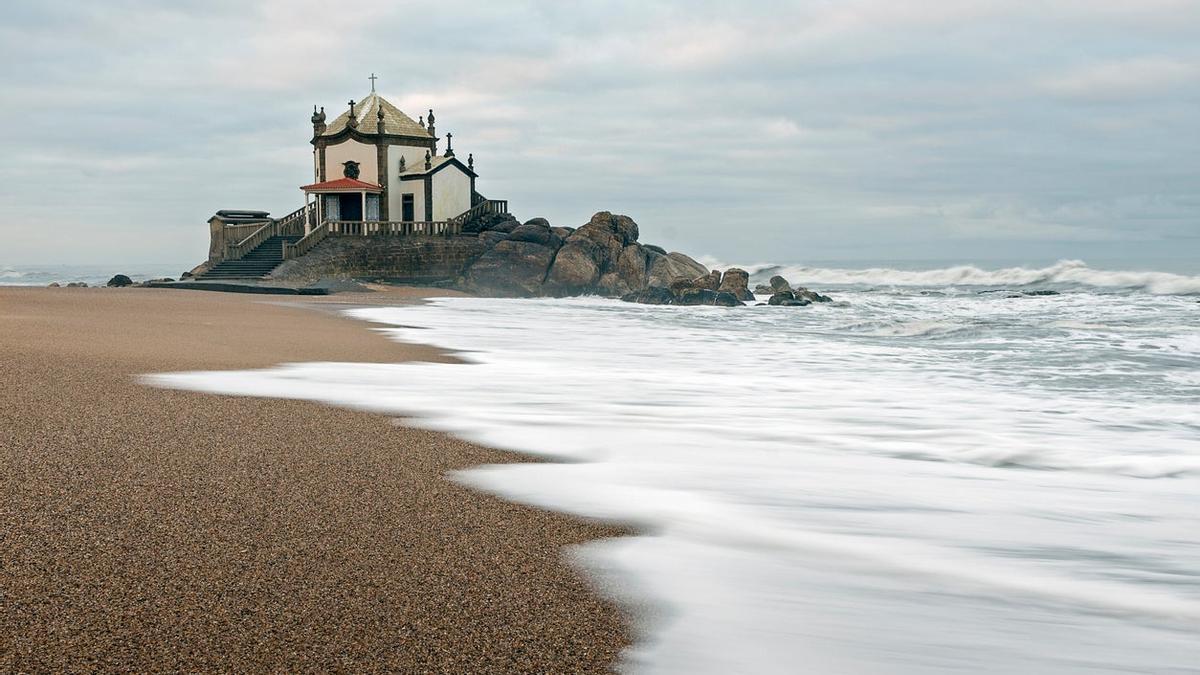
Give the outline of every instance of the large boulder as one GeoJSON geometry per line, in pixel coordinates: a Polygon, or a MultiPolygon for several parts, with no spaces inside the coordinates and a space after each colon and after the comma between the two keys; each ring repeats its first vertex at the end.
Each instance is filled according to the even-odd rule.
{"type": "Polygon", "coordinates": [[[126,275],[122,274],[116,274],[107,282],[106,286],[111,287],[124,287],[131,286],[133,283],[132,279],[126,275]]]}
{"type": "Polygon", "coordinates": [[[691,286],[683,288],[675,294],[675,304],[684,305],[710,305],[715,304],[718,293],[710,289],[691,286]]]}
{"type": "Polygon", "coordinates": [[[502,297],[528,297],[541,295],[543,282],[554,255],[554,249],[531,242],[506,240],[498,243],[490,250],[486,252],[465,271],[464,283],[467,289],[477,294],[502,297]]]}
{"type": "Polygon", "coordinates": [[[773,293],[788,292],[792,292],[793,290],[789,282],[784,277],[776,275],[769,278],[769,285],[773,293]]]}
{"type": "Polygon", "coordinates": [[[708,274],[708,268],[682,253],[674,252],[663,255],[651,252],[648,273],[648,285],[669,287],[673,281],[679,279],[692,280],[699,276],[708,274]]]}
{"type": "Polygon", "coordinates": [[[790,289],[785,291],[780,291],[772,295],[768,302],[769,305],[776,306],[806,306],[812,303],[808,299],[798,299],[790,289]]]}
{"type": "Polygon", "coordinates": [[[748,287],[749,275],[745,270],[738,268],[728,268],[722,277],[718,290],[722,292],[727,292],[733,295],[740,301],[753,300],[755,296],[750,291],[748,287]]]}
{"type": "Polygon", "coordinates": [[[638,290],[648,287],[648,258],[646,250],[639,244],[634,243],[625,246],[618,257],[614,270],[623,283],[631,290],[638,290]]]}
{"type": "Polygon", "coordinates": [[[512,241],[523,241],[537,244],[557,249],[562,243],[561,238],[552,231],[547,221],[541,218],[535,218],[513,229],[507,238],[512,241]]]}
{"type": "Polygon", "coordinates": [[[572,295],[591,291],[601,276],[606,252],[592,241],[585,238],[576,238],[573,234],[562,246],[553,260],[553,264],[546,278],[547,291],[555,295],[572,295]]]}
{"type": "Polygon", "coordinates": [[[509,239],[509,234],[497,231],[486,231],[478,234],[478,241],[486,248],[491,248],[502,241],[509,239]]]}

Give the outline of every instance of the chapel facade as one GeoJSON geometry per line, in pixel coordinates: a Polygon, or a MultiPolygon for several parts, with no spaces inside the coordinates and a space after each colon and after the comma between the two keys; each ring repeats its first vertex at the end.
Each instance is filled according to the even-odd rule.
{"type": "Polygon", "coordinates": [[[476,177],[471,155],[465,163],[458,159],[452,147],[453,134],[447,133],[445,151],[440,153],[433,109],[414,120],[373,90],[365,99],[348,102],[348,108],[328,124],[324,108],[313,107],[313,183],[302,187],[307,205],[315,203],[316,221],[444,221],[472,209],[476,177]]]}

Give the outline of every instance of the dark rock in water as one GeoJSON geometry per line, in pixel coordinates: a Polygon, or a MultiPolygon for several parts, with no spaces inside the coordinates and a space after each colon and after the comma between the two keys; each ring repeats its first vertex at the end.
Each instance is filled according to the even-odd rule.
{"type": "Polygon", "coordinates": [[[667,305],[674,304],[675,298],[669,289],[655,286],[650,286],[641,291],[631,292],[621,297],[622,301],[645,304],[660,305],[667,305]]]}
{"type": "Polygon", "coordinates": [[[491,248],[500,242],[508,239],[510,237],[507,233],[495,231],[486,231],[478,234],[478,240],[487,248],[491,248]]]}
{"type": "Polygon", "coordinates": [[[769,285],[763,284],[759,283],[761,284],[757,284],[754,290],[754,294],[759,295],[772,295],[776,292],[769,285]]]}
{"type": "Polygon", "coordinates": [[[517,227],[507,236],[510,241],[523,241],[537,244],[557,249],[562,243],[561,238],[552,231],[545,219],[535,218],[517,227]]]}
{"type": "Polygon", "coordinates": [[[652,285],[669,287],[672,281],[679,279],[691,280],[708,273],[708,268],[682,253],[672,252],[665,255],[651,253],[648,274],[648,283],[652,285]]]}
{"type": "Polygon", "coordinates": [[[772,295],[768,302],[769,305],[776,306],[806,306],[812,303],[806,298],[799,298],[791,290],[777,292],[772,295]]]}
{"type": "Polygon", "coordinates": [[[718,306],[731,307],[738,307],[743,306],[743,302],[733,293],[724,291],[719,291],[711,304],[718,306]]]}
{"type": "Polygon", "coordinates": [[[805,300],[809,302],[817,302],[821,303],[832,302],[832,298],[804,288],[801,288],[794,291],[795,298],[799,300],[805,300]]]}
{"type": "Polygon", "coordinates": [[[722,292],[727,292],[732,294],[739,300],[753,300],[754,298],[748,287],[749,274],[746,271],[739,268],[730,268],[724,272],[718,290],[722,292]]]}
{"type": "Polygon", "coordinates": [[[667,251],[661,247],[656,245],[648,244],[643,244],[644,248],[659,254],[660,255],[667,255],[667,251]]]}
{"type": "Polygon", "coordinates": [[[778,293],[786,291],[790,293],[793,289],[787,280],[781,276],[776,275],[769,278],[769,285],[773,293],[778,293]]]}
{"type": "Polygon", "coordinates": [[[71,288],[88,288],[88,284],[85,282],[69,282],[66,287],[71,288]]]}
{"type": "Polygon", "coordinates": [[[554,249],[527,241],[505,241],[500,242],[480,257],[466,272],[463,282],[467,289],[478,294],[503,297],[530,297],[542,294],[542,283],[554,256],[554,249]]]}
{"type": "Polygon", "coordinates": [[[715,304],[718,292],[705,288],[686,287],[682,289],[676,296],[675,304],[682,305],[710,305],[715,304]]]}
{"type": "Polygon", "coordinates": [[[1051,296],[1060,295],[1060,292],[1053,290],[1033,290],[1029,291],[1023,291],[1023,294],[1027,296],[1051,296]]]}
{"type": "Polygon", "coordinates": [[[57,282],[52,282],[48,284],[49,289],[50,288],[57,288],[61,285],[57,282]]]}
{"type": "Polygon", "coordinates": [[[105,286],[112,287],[126,287],[134,284],[131,278],[122,274],[117,274],[110,279],[105,286]]]}

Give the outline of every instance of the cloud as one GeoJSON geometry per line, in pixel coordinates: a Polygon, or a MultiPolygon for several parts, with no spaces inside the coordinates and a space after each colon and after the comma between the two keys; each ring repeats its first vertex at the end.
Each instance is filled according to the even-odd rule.
{"type": "Polygon", "coordinates": [[[1162,95],[1171,95],[1176,88],[1194,85],[1200,81],[1200,61],[1191,62],[1163,56],[1152,56],[1090,64],[1040,81],[1039,86],[1045,91],[1057,96],[1088,101],[1108,102],[1162,95]]]}
{"type": "Polygon", "coordinates": [[[453,131],[459,154],[475,153],[483,194],[509,199],[517,213],[577,226],[599,208],[631,213],[649,241],[730,259],[889,255],[902,250],[926,258],[998,251],[997,242],[1070,256],[1082,243],[1128,242],[1149,247],[1186,233],[1200,221],[1193,180],[1200,174],[1200,139],[1194,131],[1200,49],[1200,2],[1186,0],[964,0],[950,3],[910,0],[745,2],[609,0],[572,3],[532,0],[497,3],[362,0],[348,13],[313,0],[186,0],[165,5],[151,0],[14,0],[0,29],[0,99],[10,118],[0,130],[0,236],[41,226],[62,234],[54,249],[6,236],[0,262],[103,259],[128,254],[143,260],[193,261],[207,248],[204,220],[218,207],[263,208],[282,214],[298,206],[297,186],[312,178],[309,113],[314,102],[336,113],[368,91],[367,73],[380,74],[379,91],[414,117],[435,107],[440,131],[453,131]]]}

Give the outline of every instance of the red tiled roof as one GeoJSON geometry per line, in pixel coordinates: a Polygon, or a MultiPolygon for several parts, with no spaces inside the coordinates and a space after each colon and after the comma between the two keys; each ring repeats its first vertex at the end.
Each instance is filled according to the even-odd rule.
{"type": "Polygon", "coordinates": [[[372,192],[370,193],[382,192],[382,186],[346,177],[303,186],[300,188],[307,192],[372,192]]]}

